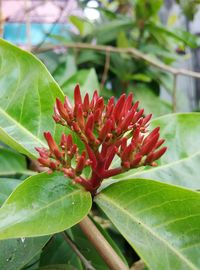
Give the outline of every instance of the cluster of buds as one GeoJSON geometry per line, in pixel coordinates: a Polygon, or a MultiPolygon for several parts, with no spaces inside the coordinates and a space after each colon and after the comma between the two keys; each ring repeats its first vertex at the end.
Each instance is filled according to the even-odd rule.
{"type": "Polygon", "coordinates": [[[40,148],[36,148],[40,155],[39,161],[41,165],[47,167],[52,171],[61,171],[76,182],[81,184],[89,191],[94,194],[100,185],[102,180],[131,169],[147,165],[152,166],[156,165],[155,161],[161,157],[165,152],[167,148],[160,146],[164,143],[164,139],[160,139],[159,126],[149,133],[148,128],[152,114],[144,116],[144,109],[138,110],[139,101],[133,104],[133,96],[131,92],[127,97],[124,93],[115,104],[115,97],[111,97],[105,106],[103,98],[99,96],[97,91],[95,91],[91,100],[87,93],[82,101],[79,85],[76,85],[74,92],[74,105],[72,105],[66,96],[64,103],[58,99],[56,101],[53,118],[56,123],[69,127],[72,131],[76,133],[85,145],[85,150],[80,154],[76,145],[73,143],[71,135],[62,135],[59,147],[56,143],[49,132],[45,132],[44,135],[50,149],[40,148]],[[120,166],[115,168],[110,168],[113,160],[117,155],[120,160],[120,166]],[[91,170],[91,174],[87,180],[84,174],[84,170],[88,165],[91,170]]]}

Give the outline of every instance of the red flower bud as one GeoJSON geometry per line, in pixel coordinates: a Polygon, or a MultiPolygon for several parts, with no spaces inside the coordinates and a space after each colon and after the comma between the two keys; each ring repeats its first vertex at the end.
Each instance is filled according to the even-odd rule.
{"type": "Polygon", "coordinates": [[[158,159],[166,152],[167,148],[168,147],[165,147],[161,148],[162,149],[155,151],[157,152],[150,153],[147,157],[145,161],[145,164],[150,164],[154,161],[158,159]]]}
{"type": "Polygon", "coordinates": [[[95,89],[90,105],[90,109],[92,109],[93,110],[97,100],[99,96],[98,95],[97,89],[96,91],[95,89]]]}
{"type": "Polygon", "coordinates": [[[146,155],[151,152],[154,148],[159,138],[159,133],[156,134],[150,139],[145,143],[147,144],[144,144],[141,148],[140,152],[142,155],[146,155]]]}
{"type": "Polygon", "coordinates": [[[105,161],[105,167],[103,168],[108,169],[116,154],[118,149],[116,146],[112,145],[109,149],[107,157],[105,161]]]}
{"type": "Polygon", "coordinates": [[[85,126],[85,119],[84,121],[82,106],[80,105],[78,106],[77,117],[77,121],[79,125],[80,129],[84,130],[85,126]]]}
{"type": "Polygon", "coordinates": [[[122,111],[124,106],[126,95],[124,94],[123,93],[117,102],[114,108],[113,114],[115,119],[115,122],[118,122],[120,118],[121,114],[122,111]]]}
{"type": "Polygon", "coordinates": [[[133,95],[134,94],[130,93],[127,98],[124,104],[124,115],[126,115],[130,110],[132,106],[133,99],[133,95]]]}
{"type": "Polygon", "coordinates": [[[89,110],[89,97],[88,92],[85,96],[83,104],[83,110],[84,112],[88,112],[89,110]]]}
{"type": "Polygon", "coordinates": [[[76,114],[78,109],[79,105],[82,106],[82,100],[80,92],[80,88],[78,84],[77,84],[74,90],[74,114],[76,114]]]}
{"type": "Polygon", "coordinates": [[[112,125],[112,121],[109,119],[108,119],[102,128],[99,133],[99,139],[100,141],[104,141],[106,138],[107,134],[111,131],[112,125]]]}
{"type": "Polygon", "coordinates": [[[61,101],[57,98],[56,101],[57,110],[62,118],[68,123],[69,121],[69,116],[65,108],[64,107],[64,106],[61,101]]]}
{"type": "Polygon", "coordinates": [[[47,142],[52,153],[54,153],[55,149],[57,151],[59,151],[59,149],[50,132],[44,132],[44,136],[47,142]]]}
{"type": "Polygon", "coordinates": [[[114,106],[114,97],[111,97],[108,102],[107,106],[106,107],[106,118],[109,118],[113,112],[114,106]]]}

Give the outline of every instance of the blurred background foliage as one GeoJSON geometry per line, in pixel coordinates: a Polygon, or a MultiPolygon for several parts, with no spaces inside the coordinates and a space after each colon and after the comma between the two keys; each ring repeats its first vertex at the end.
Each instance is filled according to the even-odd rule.
{"type": "MultiPolygon", "coordinates": [[[[134,92],[136,99],[140,99],[146,113],[153,112],[155,117],[161,115],[173,112],[173,77],[170,73],[158,68],[147,62],[135,57],[129,53],[109,51],[109,47],[128,49],[133,48],[157,61],[165,64],[171,66],[182,60],[191,58],[191,50],[198,48],[200,43],[197,35],[194,35],[185,30],[186,27],[175,27],[174,25],[178,18],[174,15],[168,16],[167,22],[163,24],[162,10],[164,5],[164,0],[113,0],[115,1],[106,0],[94,1],[88,0],[86,1],[79,1],[79,8],[83,10],[81,16],[70,15],[68,19],[72,27],[66,30],[66,35],[51,34],[51,32],[47,34],[51,39],[53,43],[60,44],[57,47],[50,42],[42,42],[37,46],[33,50],[43,61],[66,94],[71,95],[75,83],[79,83],[84,91],[93,91],[93,89],[99,89],[102,95],[107,98],[113,95],[118,98],[122,92],[134,92]],[[92,9],[96,18],[89,19],[87,15],[87,9],[92,9]],[[91,44],[97,48],[87,49],[87,44],[91,44]],[[103,50],[98,50],[99,45],[108,46],[103,50]],[[78,43],[85,44],[83,47],[75,45],[78,43]]],[[[177,1],[181,8],[181,12],[187,16],[187,21],[192,19],[198,9],[198,5],[199,1],[177,1]]],[[[178,111],[185,111],[185,100],[188,98],[180,91],[180,101],[178,107],[178,111]]],[[[197,106],[191,110],[198,110],[197,106]]]]}

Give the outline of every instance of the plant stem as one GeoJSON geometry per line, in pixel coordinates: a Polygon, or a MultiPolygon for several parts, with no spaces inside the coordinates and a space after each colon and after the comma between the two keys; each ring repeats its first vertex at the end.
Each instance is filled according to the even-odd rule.
{"type": "Polygon", "coordinates": [[[73,241],[68,235],[65,231],[61,234],[63,234],[64,241],[65,240],[69,245],[79,258],[84,265],[86,269],[87,270],[95,270],[95,269],[91,264],[83,255],[79,250],[75,243],[73,241]]]}
{"type": "Polygon", "coordinates": [[[102,77],[100,89],[102,90],[105,84],[107,77],[109,69],[110,63],[110,51],[108,50],[106,50],[106,57],[105,62],[104,69],[102,77]]]}
{"type": "Polygon", "coordinates": [[[176,89],[177,81],[177,74],[174,74],[173,79],[173,85],[172,100],[173,108],[173,112],[176,112],[177,106],[177,101],[176,103],[177,97],[177,87],[176,89]]]}
{"type": "Polygon", "coordinates": [[[118,48],[111,46],[99,45],[95,45],[88,43],[66,43],[61,46],[46,46],[43,48],[37,49],[37,47],[31,51],[35,53],[45,52],[48,51],[53,50],[56,48],[72,48],[92,50],[101,51],[107,51],[115,53],[123,53],[131,55],[134,58],[142,60],[150,64],[151,65],[156,67],[166,72],[176,75],[188,76],[196,78],[200,78],[200,73],[180,68],[175,68],[165,64],[160,61],[159,61],[148,55],[143,53],[137,49],[135,48],[118,48]]]}
{"type": "Polygon", "coordinates": [[[80,227],[83,232],[89,240],[94,246],[105,262],[109,267],[110,269],[115,270],[127,270],[129,269],[121,259],[116,253],[111,246],[106,240],[96,227],[93,222],[88,218],[90,217],[85,217],[79,224],[80,227]]]}

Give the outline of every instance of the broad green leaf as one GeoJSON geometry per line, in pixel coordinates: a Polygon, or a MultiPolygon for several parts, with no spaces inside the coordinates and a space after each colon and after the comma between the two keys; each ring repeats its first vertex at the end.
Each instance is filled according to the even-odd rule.
{"type": "Polygon", "coordinates": [[[73,184],[72,181],[60,174],[51,174],[43,173],[30,177],[21,184],[17,188],[3,205],[0,211],[0,218],[1,222],[0,227],[0,239],[23,237],[33,237],[51,234],[62,231],[72,226],[77,223],[87,215],[91,207],[92,202],[90,193],[85,191],[81,186],[73,184]]]}
{"type": "Polygon", "coordinates": [[[6,148],[0,147],[0,176],[5,175],[25,174],[30,174],[34,173],[28,170],[27,171],[27,166],[25,157],[14,151],[10,149],[6,148]]]}
{"type": "Polygon", "coordinates": [[[95,201],[122,234],[145,262],[149,268],[153,270],[157,269],[168,270],[174,269],[179,270],[196,270],[200,269],[200,238],[199,234],[200,222],[200,194],[196,192],[146,179],[134,179],[132,180],[119,182],[114,184],[103,190],[100,194],[96,196],[95,201]]]}
{"type": "MultiPolygon", "coordinates": [[[[194,189],[200,189],[199,169],[200,159],[200,113],[187,113],[183,114],[172,114],[164,116],[157,118],[152,121],[151,128],[155,127],[160,126],[161,137],[166,139],[165,145],[169,148],[168,149],[164,156],[160,159],[158,167],[151,167],[146,170],[141,170],[136,173],[134,169],[124,174],[119,175],[114,179],[125,180],[135,178],[149,178],[163,182],[183,186],[194,189]]],[[[110,180],[108,180],[107,183],[108,185],[110,180]]]]}
{"type": "Polygon", "coordinates": [[[53,108],[56,97],[63,98],[63,94],[59,87],[45,67],[38,59],[29,53],[22,50],[3,40],[0,40],[0,121],[0,139],[6,144],[20,152],[33,158],[37,156],[35,149],[35,146],[45,146],[43,136],[43,132],[46,130],[52,131],[53,135],[58,133],[61,128],[55,125],[54,121],[52,119],[53,108]]]}
{"type": "Polygon", "coordinates": [[[77,83],[79,83],[81,91],[81,95],[83,96],[88,92],[90,96],[90,98],[93,94],[94,90],[99,90],[99,85],[97,76],[96,72],[93,68],[91,69],[86,69],[80,70],[72,76],[62,85],[62,89],[65,94],[66,95],[72,99],[73,99],[74,88],[77,83]]]}
{"type": "Polygon", "coordinates": [[[62,264],[58,264],[56,265],[52,265],[48,266],[50,265],[44,267],[40,267],[39,269],[36,270],[77,270],[77,269],[71,266],[62,264]]]}
{"type": "Polygon", "coordinates": [[[44,237],[27,238],[9,239],[0,241],[0,269],[3,270],[13,270],[22,269],[26,264],[30,262],[33,257],[42,250],[42,249],[49,239],[49,236],[42,236],[44,237]]]}
{"type": "Polygon", "coordinates": [[[0,206],[2,205],[7,198],[17,186],[18,185],[20,184],[20,180],[19,179],[5,178],[0,178],[0,206]]]}
{"type": "MultiPolygon", "coordinates": [[[[45,237],[25,238],[13,239],[1,240],[0,243],[0,269],[3,270],[13,270],[20,269],[24,266],[39,252],[49,239],[49,238],[50,237],[46,236],[45,237]]],[[[0,179],[0,206],[11,193],[20,183],[21,182],[17,179],[13,179],[10,178],[6,179],[0,179]]]]}

